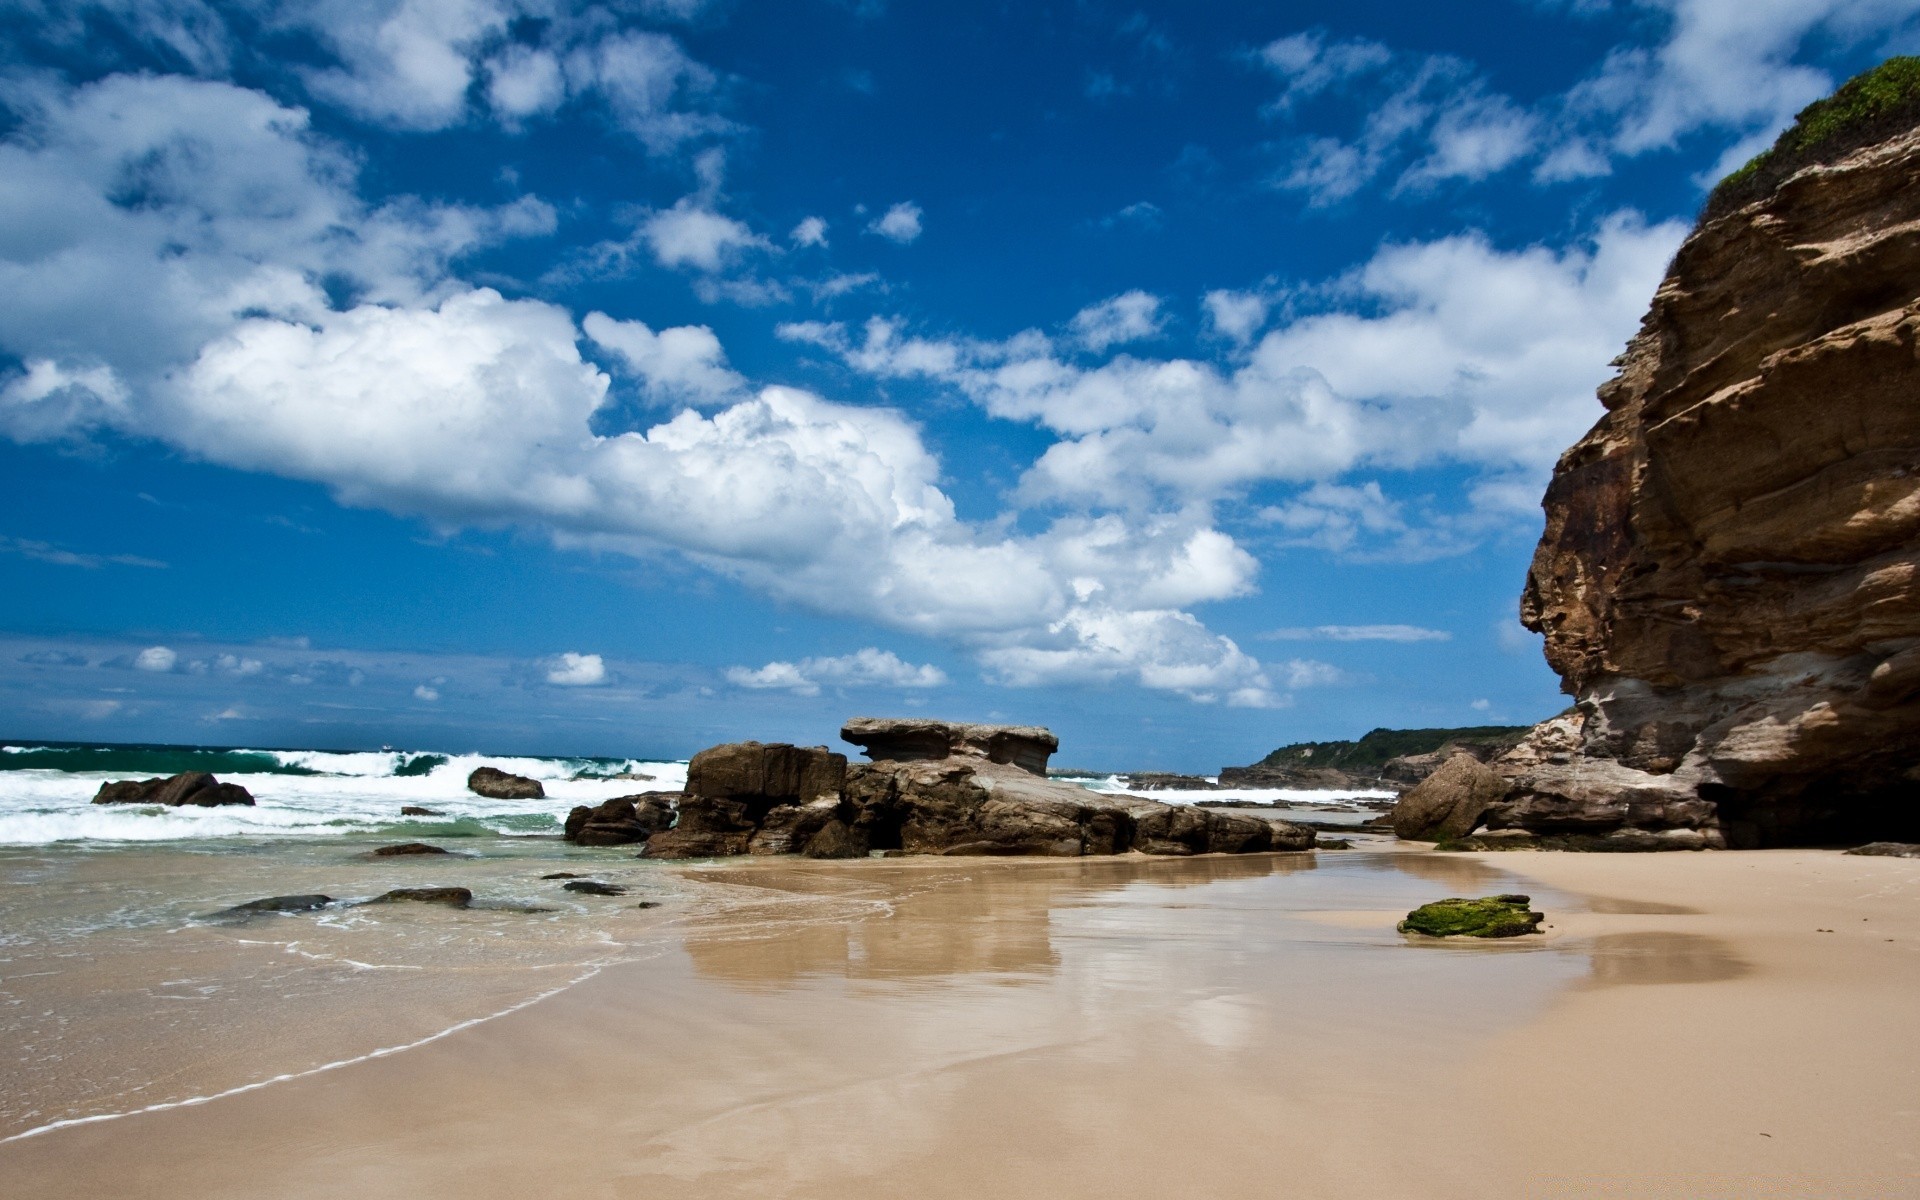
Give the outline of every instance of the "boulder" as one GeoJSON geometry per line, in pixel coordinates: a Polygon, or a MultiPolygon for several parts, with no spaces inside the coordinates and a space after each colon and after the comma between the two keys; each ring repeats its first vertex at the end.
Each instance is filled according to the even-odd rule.
{"type": "Polygon", "coordinates": [[[445,815],[436,810],[420,806],[407,805],[402,807],[400,811],[401,816],[438,816],[445,815]]]}
{"type": "Polygon", "coordinates": [[[644,841],[673,825],[675,803],[683,799],[681,793],[648,793],[639,795],[612,798],[596,806],[577,806],[569,813],[564,826],[564,840],[575,844],[590,846],[621,845],[644,841]]]}
{"type": "Polygon", "coordinates": [[[1031,774],[1045,777],[1049,758],[1058,748],[1058,738],[1044,727],[958,723],[919,718],[883,718],[861,717],[849,720],[840,731],[843,740],[862,747],[871,760],[897,762],[981,759],[994,763],[1015,766],[1031,774]]]}
{"type": "Polygon", "coordinates": [[[849,832],[872,849],[899,849],[912,854],[1072,856],[1123,853],[1132,843],[1133,820],[1122,798],[1106,797],[1071,784],[1055,783],[1015,765],[971,756],[962,759],[883,761],[858,766],[849,771],[847,799],[854,812],[849,832]]]}
{"type": "Polygon", "coordinates": [[[472,900],[471,890],[460,887],[422,887],[393,889],[363,903],[370,904],[405,902],[440,903],[459,908],[469,907],[472,900]]]}
{"type": "Polygon", "coordinates": [[[701,751],[690,760],[685,790],[688,794],[717,799],[739,798],[758,803],[762,809],[778,804],[803,804],[841,793],[846,778],[847,758],[822,747],[799,747],[789,744],[748,742],[719,745],[701,751]]]}
{"type": "MultiPolygon", "coordinates": [[[[1165,805],[1147,801],[1134,801],[1129,807],[1135,826],[1132,847],[1144,853],[1158,855],[1187,855],[1207,853],[1246,853],[1272,849],[1274,826],[1266,819],[1233,811],[1225,811],[1190,805],[1165,805]]],[[[1298,848],[1310,848],[1313,837],[1312,830],[1301,830],[1305,840],[1298,848]]]]}
{"type": "Polygon", "coordinates": [[[468,789],[476,794],[493,799],[539,799],[545,796],[543,785],[539,781],[522,776],[514,775],[489,766],[475,768],[468,778],[468,789]]]}
{"type": "Polygon", "coordinates": [[[1889,842],[1874,842],[1850,849],[1844,852],[1850,855],[1898,857],[1905,858],[1920,858],[1920,844],[1889,842]]]}
{"type": "Polygon", "coordinates": [[[1409,913],[1397,926],[1400,931],[1434,937],[1465,936],[1479,938],[1502,938],[1537,933],[1545,914],[1529,910],[1530,896],[1514,894],[1504,894],[1474,899],[1451,898],[1423,905],[1409,913]]]}
{"type": "Polygon", "coordinates": [[[1329,847],[1329,839],[1319,838],[1314,828],[1295,822],[1272,816],[1264,818],[1270,829],[1271,841],[1269,848],[1274,851],[1301,851],[1325,847],[1340,849],[1348,848],[1349,843],[1343,842],[1329,847]]]}
{"type": "Polygon", "coordinates": [[[751,834],[744,832],[721,832],[686,830],[675,828],[654,834],[648,839],[642,856],[649,858],[678,859],[690,859],[733,856],[746,853],[751,834]]]}
{"type": "Polygon", "coordinates": [[[207,772],[187,772],[163,779],[156,778],[139,781],[119,781],[103,784],[91,802],[98,804],[127,803],[207,807],[234,805],[253,806],[255,800],[243,786],[219,781],[207,772]]]}
{"type": "Polygon", "coordinates": [[[1770,153],[1722,183],[1673,260],[1637,333],[1599,393],[1604,415],[1558,462],[1544,497],[1545,523],[1521,599],[1521,622],[1544,636],[1545,655],[1575,704],[1492,765],[1514,785],[1489,825],[1601,837],[1628,830],[1738,847],[1920,839],[1920,807],[1913,799],[1920,754],[1920,348],[1920,130],[1913,106],[1860,123],[1842,117],[1887,77],[1850,81],[1843,97],[1811,106],[1770,153]]]}
{"type": "Polygon", "coordinates": [[[1389,816],[1395,832],[1401,838],[1438,841],[1463,837],[1477,827],[1486,811],[1507,795],[1508,782],[1472,754],[1455,754],[1427,778],[1402,795],[1389,816]]]}
{"type": "Polygon", "coordinates": [[[391,857],[448,855],[450,851],[422,842],[411,842],[379,847],[370,852],[375,857],[391,857]]]}

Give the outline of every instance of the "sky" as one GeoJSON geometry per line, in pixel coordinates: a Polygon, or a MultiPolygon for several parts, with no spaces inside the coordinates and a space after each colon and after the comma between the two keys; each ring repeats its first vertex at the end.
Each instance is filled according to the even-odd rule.
{"type": "Polygon", "coordinates": [[[1770,142],[1800,108],[1889,54],[1920,52],[1920,0],[1484,0],[1478,3],[1008,3],[756,0],[0,0],[0,738],[679,757],[726,739],[831,742],[846,716],[895,714],[1046,724],[1062,736],[1058,765],[1214,772],[1290,741],[1357,736],[1370,728],[1536,722],[1567,703],[1516,609],[1553,460],[1601,415],[1595,397],[1713,181],[1770,142]]]}

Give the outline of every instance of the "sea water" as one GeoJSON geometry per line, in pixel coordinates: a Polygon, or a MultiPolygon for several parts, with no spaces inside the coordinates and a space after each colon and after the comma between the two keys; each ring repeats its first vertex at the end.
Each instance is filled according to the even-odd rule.
{"type": "MultiPolygon", "coordinates": [[[[568,810],[616,796],[683,789],[686,761],[271,749],[17,744],[0,746],[0,1139],[79,1120],[181,1103],[385,1054],[518,1009],[616,966],[684,952],[684,931],[787,929],[859,919],[859,904],[755,885],[726,862],[691,867],[638,858],[635,846],[577,848],[559,837],[568,810]],[[102,782],[204,770],[248,788],[256,804],[215,808],[91,804],[102,782]],[[544,799],[495,800],[468,791],[467,775],[483,764],[542,781],[544,799]],[[317,912],[221,918],[221,910],[265,896],[321,893],[334,901],[317,912]],[[400,887],[467,887],[475,896],[471,908],[361,902],[400,887]],[[397,841],[427,841],[452,853],[384,859],[371,851],[397,841]],[[627,889],[620,897],[569,893],[557,875],[586,877],[627,889]],[[430,807],[438,816],[401,817],[402,806],[430,807]]],[[[1201,791],[1152,794],[1169,802],[1251,798],[1313,804],[1296,815],[1360,821],[1365,797],[1201,791]]],[[[1096,792],[1124,791],[1117,776],[1077,779],[1096,792]]],[[[1158,875],[1191,867],[1114,865],[1158,875]]]]}

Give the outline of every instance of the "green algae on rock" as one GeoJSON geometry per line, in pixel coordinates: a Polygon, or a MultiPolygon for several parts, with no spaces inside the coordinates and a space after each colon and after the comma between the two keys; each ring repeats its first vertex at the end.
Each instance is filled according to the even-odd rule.
{"type": "Polygon", "coordinates": [[[1538,926],[1544,919],[1544,913],[1529,910],[1530,896],[1515,894],[1502,894],[1480,898],[1450,898],[1423,905],[1409,913],[1397,926],[1398,930],[1435,937],[1464,936],[1482,938],[1505,938],[1539,932],[1538,926]]]}

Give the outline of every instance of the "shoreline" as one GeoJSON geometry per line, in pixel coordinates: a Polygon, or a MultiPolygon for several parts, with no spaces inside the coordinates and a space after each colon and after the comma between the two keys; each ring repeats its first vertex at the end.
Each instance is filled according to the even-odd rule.
{"type": "Polygon", "coordinates": [[[1907,1154],[1920,1105],[1920,1042],[1900,1027],[1920,975],[1920,864],[1807,851],[1675,855],[1445,854],[1379,849],[1323,854],[1039,861],[920,858],[813,864],[773,859],[673,868],[688,887],[756,888],[766,899],[689,913],[664,956],[603,967],[582,980],[412,1046],[163,1110],[89,1119],[0,1143],[0,1165],[29,1197],[89,1186],[154,1195],[339,1194],[342,1155],[384,1167],[347,1170],[366,1195],[512,1196],[560,1186],[647,1196],[810,1195],[1116,1195],[1152,1185],[1225,1196],[1270,1194],[1276,1177],[1323,1196],[1604,1195],[1920,1195],[1920,1167],[1907,1154]],[[1405,909],[1297,906],[1307,899],[1506,890],[1524,878],[1555,928],[1520,945],[1412,946],[1379,926],[1405,909]],[[1156,1161],[1119,1172],[1140,1129],[1155,1129],[1156,1161]],[[586,1156],[568,1140],[605,1125],[586,1156]],[[1837,928],[1843,913],[1888,942],[1837,928]],[[235,1139],[271,1153],[235,1156],[235,1139]]]}

